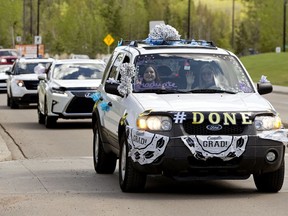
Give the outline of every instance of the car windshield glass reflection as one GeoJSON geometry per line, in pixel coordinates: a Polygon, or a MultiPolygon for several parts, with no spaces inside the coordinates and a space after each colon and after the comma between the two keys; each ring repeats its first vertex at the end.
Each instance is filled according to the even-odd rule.
{"type": "Polygon", "coordinates": [[[62,80],[77,80],[96,79],[101,79],[103,74],[104,69],[104,65],[98,64],[63,64],[55,67],[54,73],[53,77],[56,79],[62,80]]]}
{"type": "Polygon", "coordinates": [[[15,74],[19,75],[22,74],[32,74],[36,73],[35,68],[40,65],[41,65],[46,68],[47,68],[49,64],[50,64],[52,63],[44,62],[37,62],[29,63],[25,62],[21,62],[16,66],[15,70],[15,74]]]}
{"type": "Polygon", "coordinates": [[[175,91],[168,91],[172,93],[184,92],[189,93],[205,93],[207,89],[220,90],[216,92],[243,93],[250,93],[254,92],[253,85],[247,76],[244,70],[236,58],[226,55],[215,55],[183,54],[153,54],[149,55],[138,56],[135,61],[136,65],[136,75],[133,84],[134,92],[152,93],[154,89],[156,94],[159,89],[173,90],[175,91]],[[197,89],[202,91],[192,91],[197,89]]]}

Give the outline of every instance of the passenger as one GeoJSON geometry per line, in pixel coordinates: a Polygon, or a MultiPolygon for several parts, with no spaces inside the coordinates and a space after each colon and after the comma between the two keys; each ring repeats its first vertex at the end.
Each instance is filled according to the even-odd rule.
{"type": "Polygon", "coordinates": [[[214,78],[215,73],[214,68],[209,64],[204,64],[200,69],[200,88],[208,88],[215,87],[215,76],[214,78]]]}
{"type": "Polygon", "coordinates": [[[148,66],[144,72],[143,76],[143,80],[142,83],[150,83],[154,82],[156,83],[160,83],[160,79],[158,74],[155,68],[151,66],[148,66]]]}

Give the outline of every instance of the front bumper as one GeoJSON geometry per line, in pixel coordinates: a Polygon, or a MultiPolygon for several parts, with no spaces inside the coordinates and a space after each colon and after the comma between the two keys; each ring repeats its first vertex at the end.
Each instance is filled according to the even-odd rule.
{"type": "Polygon", "coordinates": [[[144,141],[139,138],[144,138],[141,132],[131,133],[130,130],[128,141],[131,147],[129,154],[133,161],[135,168],[142,172],[150,174],[162,174],[179,179],[183,178],[188,179],[246,179],[252,174],[270,172],[277,170],[284,159],[285,146],[282,142],[268,139],[263,139],[255,135],[248,135],[245,144],[239,147],[244,151],[236,153],[238,149],[234,148],[227,149],[228,153],[223,155],[220,148],[220,153],[210,152],[206,150],[197,149],[196,145],[190,148],[183,141],[183,137],[190,137],[188,136],[176,137],[165,140],[156,135],[152,139],[157,139],[155,142],[148,139],[149,145],[143,148],[135,149],[135,142],[143,143],[144,141]],[[276,154],[276,158],[273,162],[269,162],[266,158],[267,152],[272,152],[276,154]],[[204,154],[208,152],[206,156],[204,154]]]}
{"type": "Polygon", "coordinates": [[[13,97],[13,100],[17,102],[19,104],[27,104],[34,103],[36,104],[38,100],[37,94],[33,93],[27,93],[25,94],[21,97],[13,97]]]}
{"type": "Polygon", "coordinates": [[[49,115],[54,116],[56,116],[65,119],[80,119],[91,118],[92,116],[92,112],[94,104],[94,102],[91,97],[87,97],[91,94],[88,93],[94,93],[94,91],[80,91],[68,92],[68,91],[64,93],[66,94],[56,94],[54,93],[50,95],[50,111],[49,115]]]}

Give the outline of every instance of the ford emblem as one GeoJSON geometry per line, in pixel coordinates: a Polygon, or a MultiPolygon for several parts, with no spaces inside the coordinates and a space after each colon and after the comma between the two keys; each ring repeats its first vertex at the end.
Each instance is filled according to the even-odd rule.
{"type": "Polygon", "coordinates": [[[218,124],[215,125],[211,124],[212,125],[207,125],[206,128],[207,130],[214,131],[218,131],[222,129],[222,126],[218,124]]]}

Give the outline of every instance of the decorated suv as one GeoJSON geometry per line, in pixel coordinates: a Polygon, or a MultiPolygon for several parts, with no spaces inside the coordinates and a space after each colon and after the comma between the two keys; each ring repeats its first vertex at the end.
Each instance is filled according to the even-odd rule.
{"type": "Polygon", "coordinates": [[[181,40],[176,29],[168,25],[158,25],[150,33],[146,40],[128,42],[122,41],[114,51],[107,65],[98,91],[91,96],[95,102],[92,119],[93,129],[93,154],[95,172],[102,174],[109,174],[115,171],[117,159],[119,158],[119,183],[123,192],[136,192],[144,189],[147,175],[154,174],[164,175],[179,180],[208,179],[246,179],[253,174],[255,185],[260,192],[277,192],[281,189],[284,179],[284,161],[285,145],[287,141],[287,131],[282,126],[280,118],[275,110],[269,102],[260,95],[272,92],[272,84],[263,75],[255,87],[243,64],[233,53],[215,46],[212,42],[202,41],[191,41],[181,40]]]}

